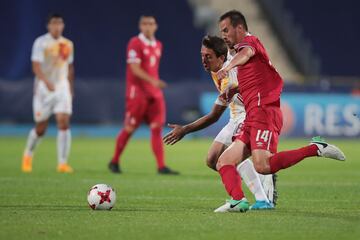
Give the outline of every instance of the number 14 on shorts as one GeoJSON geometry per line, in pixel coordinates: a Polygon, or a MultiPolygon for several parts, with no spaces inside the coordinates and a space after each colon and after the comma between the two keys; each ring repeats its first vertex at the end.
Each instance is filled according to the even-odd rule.
{"type": "Polygon", "coordinates": [[[271,131],[267,130],[258,130],[257,133],[256,138],[256,142],[262,142],[266,143],[271,139],[272,133],[271,131]]]}

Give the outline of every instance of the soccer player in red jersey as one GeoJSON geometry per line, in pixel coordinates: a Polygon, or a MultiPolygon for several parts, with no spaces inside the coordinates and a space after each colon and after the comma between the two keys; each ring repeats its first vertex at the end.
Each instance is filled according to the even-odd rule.
{"type": "MultiPolygon", "coordinates": [[[[173,130],[163,137],[164,143],[172,145],[179,141],[187,134],[193,132],[203,129],[218,121],[225,109],[229,107],[230,117],[228,122],[217,135],[211,145],[206,160],[207,165],[212,169],[217,171],[216,166],[219,157],[232,142],[232,138],[234,133],[243,122],[245,118],[245,109],[241,97],[238,93],[238,82],[236,69],[230,70],[228,76],[222,80],[216,79],[216,73],[230,62],[233,56],[223,39],[216,36],[205,36],[202,41],[201,54],[201,58],[204,69],[211,74],[212,79],[219,94],[214,103],[212,110],[207,114],[189,124],[183,126],[175,124],[168,124],[173,130]]],[[[277,199],[276,182],[276,177],[272,175],[261,175],[257,173],[250,159],[246,159],[237,166],[237,170],[242,179],[249,189],[254,195],[256,202],[249,208],[252,210],[258,210],[273,209],[277,199]]],[[[229,203],[227,203],[214,210],[214,212],[222,212],[229,208],[229,203]]]]}
{"type": "Polygon", "coordinates": [[[164,149],[162,139],[162,131],[165,120],[165,103],[162,90],[167,84],[159,78],[159,68],[162,51],[162,43],[155,38],[155,33],[157,30],[157,23],[154,16],[141,16],[139,23],[140,34],[130,39],[127,49],[126,89],[126,112],[125,116],[124,127],[117,136],[115,150],[113,157],[108,166],[113,173],[121,173],[121,169],[119,165],[120,156],[133,132],[136,130],[143,121],[149,125],[151,130],[151,146],[156,159],[159,174],[178,174],[178,172],[172,170],[165,165],[164,158],[164,149]]]}
{"type": "Polygon", "coordinates": [[[237,53],[228,65],[217,72],[217,78],[222,79],[227,76],[230,69],[237,68],[238,87],[245,106],[246,116],[244,123],[235,136],[233,142],[218,159],[217,168],[227,192],[232,197],[227,211],[237,211],[244,212],[249,208],[243,192],[241,188],[241,179],[236,170],[236,165],[247,158],[251,155],[256,171],[261,174],[273,174],[282,169],[287,168],[295,164],[308,157],[321,156],[338,160],[345,160],[345,156],[342,151],[335,146],[324,142],[319,136],[312,139],[309,145],[295,150],[285,151],[277,153],[278,138],[282,127],[282,113],[280,109],[280,97],[283,85],[283,80],[271,63],[264,47],[257,37],[251,35],[248,31],[247,24],[244,16],[238,11],[233,10],[226,13],[220,17],[219,24],[222,37],[229,47],[235,49],[237,53]]]}

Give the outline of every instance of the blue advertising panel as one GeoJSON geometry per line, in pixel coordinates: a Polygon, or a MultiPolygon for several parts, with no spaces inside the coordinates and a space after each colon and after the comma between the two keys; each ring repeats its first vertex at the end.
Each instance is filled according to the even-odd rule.
{"type": "MultiPolygon", "coordinates": [[[[282,95],[281,102],[281,106],[284,118],[284,125],[282,131],[282,136],[297,137],[308,137],[318,135],[326,137],[360,138],[360,96],[353,96],[349,94],[318,94],[314,93],[310,94],[300,93],[288,93],[282,95]]],[[[204,114],[210,111],[217,96],[217,93],[206,93],[201,96],[200,105],[200,109],[204,114]]],[[[228,113],[226,113],[214,127],[218,128],[226,124],[229,117],[228,113]]]]}
{"type": "Polygon", "coordinates": [[[282,109],[284,117],[284,121],[283,134],[290,136],[309,136],[318,135],[330,137],[349,137],[353,138],[360,137],[360,97],[347,94],[282,94],[282,109]]]}

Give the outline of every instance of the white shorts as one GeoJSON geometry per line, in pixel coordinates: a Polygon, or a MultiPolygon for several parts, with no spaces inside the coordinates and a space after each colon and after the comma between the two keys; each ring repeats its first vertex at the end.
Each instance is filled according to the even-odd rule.
{"type": "Polygon", "coordinates": [[[50,92],[42,82],[39,82],[35,88],[35,93],[33,99],[33,116],[35,122],[41,122],[49,119],[52,114],[65,113],[71,115],[72,113],[72,96],[70,92],[68,85],[60,88],[52,92],[50,92]]]}
{"type": "Polygon", "coordinates": [[[229,121],[218,134],[214,140],[214,141],[219,142],[227,146],[230,146],[233,141],[232,142],[232,138],[236,132],[239,126],[239,125],[243,123],[243,120],[233,121],[235,120],[231,119],[229,121]]]}

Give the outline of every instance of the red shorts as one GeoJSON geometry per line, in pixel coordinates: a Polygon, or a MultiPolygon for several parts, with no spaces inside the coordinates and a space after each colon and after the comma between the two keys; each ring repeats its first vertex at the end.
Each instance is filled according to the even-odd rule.
{"type": "Polygon", "coordinates": [[[165,107],[165,101],[163,95],[158,96],[153,98],[148,98],[143,96],[139,94],[138,96],[132,98],[128,97],[126,99],[126,105],[125,124],[130,125],[136,128],[140,125],[143,121],[149,125],[155,123],[159,124],[160,126],[164,125],[166,112],[165,107]]]}
{"type": "Polygon", "coordinates": [[[239,128],[234,138],[236,140],[241,140],[248,147],[250,151],[257,149],[261,149],[270,151],[272,153],[276,153],[279,137],[283,123],[282,114],[280,107],[276,106],[268,105],[252,108],[247,115],[243,125],[239,128]]]}

